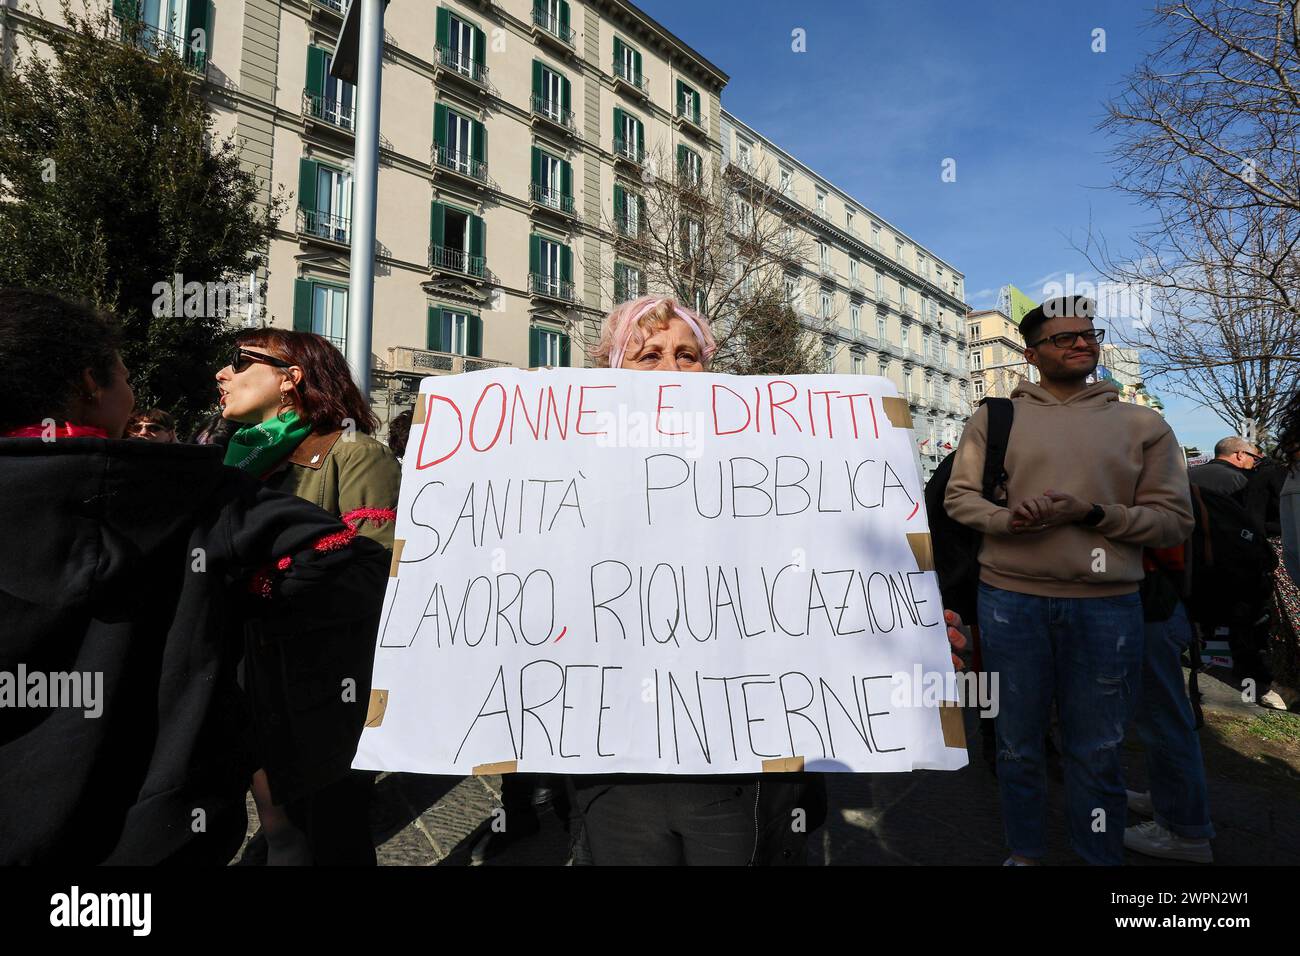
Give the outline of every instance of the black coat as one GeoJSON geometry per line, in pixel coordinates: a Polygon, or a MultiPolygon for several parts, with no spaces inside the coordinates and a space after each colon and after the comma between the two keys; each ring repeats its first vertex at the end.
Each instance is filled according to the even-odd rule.
{"type": "MultiPolygon", "coordinates": [[[[313,548],[322,537],[345,530],[338,520],[306,501],[269,490],[255,479],[221,464],[218,448],[85,438],[33,439],[0,440],[0,672],[90,672],[102,675],[102,714],[93,719],[77,708],[0,708],[0,863],[143,864],[192,860],[225,863],[243,836],[248,778],[258,762],[246,699],[235,678],[249,625],[257,639],[313,630],[321,621],[377,618],[388,563],[380,547],[360,538],[333,552],[313,548]],[[250,581],[269,568],[270,597],[252,593],[250,581]],[[273,567],[288,555],[287,570],[273,567]]],[[[360,730],[369,680],[347,718],[360,730]]],[[[369,659],[373,636],[352,657],[369,659]]]]}

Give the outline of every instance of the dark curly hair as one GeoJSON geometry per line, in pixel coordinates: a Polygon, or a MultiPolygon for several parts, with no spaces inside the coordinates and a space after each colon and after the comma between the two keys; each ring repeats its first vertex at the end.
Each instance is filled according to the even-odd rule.
{"type": "Polygon", "coordinates": [[[1290,397],[1282,412],[1279,421],[1279,429],[1277,446],[1274,451],[1274,456],[1288,466],[1294,463],[1300,455],[1300,389],[1290,397]]]}
{"type": "Polygon", "coordinates": [[[115,320],[86,303],[71,300],[47,291],[0,286],[0,431],[21,427],[48,418],[65,419],[73,399],[81,387],[83,372],[89,368],[95,381],[106,387],[112,385],[118,352],[119,334],[115,320]]]}
{"type": "Polygon", "coordinates": [[[314,333],[273,328],[242,330],[235,340],[239,346],[253,346],[302,368],[304,377],[292,392],[300,415],[310,423],[315,433],[326,433],[339,430],[349,418],[357,431],[372,435],[379,423],[366,399],[360,394],[342,353],[326,339],[314,333]]]}

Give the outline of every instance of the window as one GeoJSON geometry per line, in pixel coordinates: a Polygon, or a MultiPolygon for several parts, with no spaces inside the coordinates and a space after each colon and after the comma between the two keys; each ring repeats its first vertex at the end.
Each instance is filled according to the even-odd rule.
{"type": "Polygon", "coordinates": [[[823,343],[823,353],[824,371],[827,373],[834,373],[835,369],[835,357],[836,351],[835,346],[829,343],[823,343]]]}
{"type": "Polygon", "coordinates": [[[538,200],[551,208],[561,209],[563,192],[562,171],[563,161],[543,151],[537,150],[538,170],[538,200]]]}
{"type": "Polygon", "coordinates": [[[628,301],[637,297],[642,294],[642,279],[640,270],[634,266],[621,263],[617,263],[615,267],[615,297],[616,303],[628,301]]]}
{"type": "Polygon", "coordinates": [[[697,187],[701,185],[702,179],[702,160],[700,154],[684,145],[678,144],[678,162],[679,170],[685,184],[697,187]]]}
{"type": "Polygon", "coordinates": [[[788,168],[782,167],[780,170],[780,190],[783,195],[790,196],[792,192],[792,172],[788,168]]]}
{"type": "Polygon", "coordinates": [[[541,266],[540,273],[549,287],[552,282],[558,281],[560,274],[560,244],[547,239],[542,239],[540,243],[541,254],[540,259],[541,266]]]}
{"type": "Polygon", "coordinates": [[[314,160],[302,159],[300,165],[298,200],[303,216],[303,232],[333,241],[345,243],[349,241],[350,212],[352,181],[349,173],[314,160]]]}
{"type": "Polygon", "coordinates": [[[866,373],[865,364],[865,357],[855,354],[852,357],[852,373],[856,375],[862,375],[866,373]]]}
{"type": "Polygon", "coordinates": [[[614,113],[615,152],[638,163],[642,161],[644,146],[643,124],[639,119],[616,106],[614,113]]]}
{"type": "Polygon", "coordinates": [[[902,240],[896,239],[896,258],[898,262],[902,263],[904,259],[904,244],[902,240]]]}
{"type": "Polygon", "coordinates": [[[540,234],[532,234],[529,239],[529,266],[531,291],[536,294],[546,295],[568,301],[572,300],[572,253],[568,246],[556,240],[540,234]]]}
{"type": "Polygon", "coordinates": [[[849,273],[851,284],[855,285],[855,286],[859,284],[859,261],[853,258],[850,258],[849,263],[849,273]]]}
{"type": "Polygon", "coordinates": [[[830,257],[829,246],[824,242],[818,241],[819,262],[823,271],[830,271],[830,257]]]}
{"type": "Polygon", "coordinates": [[[642,54],[617,36],[614,39],[614,63],[615,75],[631,83],[638,88],[643,87],[642,62],[642,54]]]}
{"type": "Polygon", "coordinates": [[[697,125],[701,124],[700,109],[700,97],[697,91],[680,80],[676,83],[677,91],[677,115],[685,118],[697,125]]]}
{"type": "Polygon", "coordinates": [[[622,185],[616,183],[614,189],[615,220],[618,231],[625,235],[635,237],[640,235],[641,227],[642,197],[635,193],[627,191],[622,185]]]}
{"type": "Polygon", "coordinates": [[[850,209],[846,209],[846,230],[851,234],[857,235],[856,234],[854,223],[855,217],[854,211],[850,209]]]}
{"type": "Polygon", "coordinates": [[[828,320],[832,317],[833,309],[833,294],[827,291],[823,290],[820,297],[821,313],[822,318],[828,320]]]}
{"type": "Polygon", "coordinates": [[[973,323],[968,326],[968,337],[969,341],[974,342],[979,340],[981,336],[981,328],[979,323],[973,323]]]}
{"type": "Polygon", "coordinates": [[[928,278],[928,261],[922,254],[918,252],[917,257],[917,269],[920,274],[928,278]]]}
{"type": "Polygon", "coordinates": [[[347,289],[321,284],[313,284],[311,319],[311,331],[327,339],[341,350],[345,347],[346,331],[347,327],[348,293],[347,289]]]}
{"type": "Polygon", "coordinates": [[[454,15],[448,15],[447,49],[449,56],[449,65],[461,74],[477,78],[476,61],[481,61],[481,52],[475,57],[474,27],[454,15]]]}
{"type": "Polygon", "coordinates": [[[854,333],[860,333],[861,329],[861,307],[854,303],[851,307],[851,328],[854,333]]]}
{"type": "Polygon", "coordinates": [[[700,221],[692,219],[685,219],[682,225],[682,251],[685,256],[692,257],[700,253],[702,246],[702,233],[700,221]]]}
{"type": "Polygon", "coordinates": [[[883,343],[887,341],[887,319],[883,316],[878,316],[877,321],[877,333],[879,341],[883,343]]]}
{"type": "Polygon", "coordinates": [[[979,400],[983,398],[985,393],[985,384],[982,379],[975,379],[973,382],[973,394],[975,399],[979,400]]]}
{"type": "Polygon", "coordinates": [[[816,209],[819,215],[826,216],[826,207],[827,193],[822,189],[818,187],[816,194],[816,209]]]}
{"type": "Polygon", "coordinates": [[[970,354],[970,366],[973,371],[978,371],[983,369],[983,355],[982,351],[972,351],[970,354]]]}
{"type": "Polygon", "coordinates": [[[882,241],[881,238],[881,226],[877,223],[873,222],[871,228],[871,238],[872,244],[875,248],[880,249],[882,241]]]}
{"type": "Polygon", "coordinates": [[[354,124],[355,86],[330,75],[333,57],[331,53],[320,47],[311,46],[308,50],[306,104],[312,116],[343,129],[352,129],[354,124]]]}
{"type": "Polygon", "coordinates": [[[705,295],[703,289],[697,289],[694,294],[693,298],[695,311],[699,313],[704,314],[706,310],[705,295]]]}
{"type": "Polygon", "coordinates": [[[752,144],[745,140],[738,138],[737,143],[738,165],[744,170],[749,171],[753,169],[752,150],[752,144]]]}
{"type": "Polygon", "coordinates": [[[529,365],[534,368],[546,366],[567,367],[570,363],[570,340],[568,335],[557,330],[538,326],[529,329],[529,365]]]}
{"type": "Polygon", "coordinates": [[[876,298],[882,302],[886,300],[887,296],[884,283],[884,277],[883,273],[877,272],[875,278],[875,286],[876,298]]]}
{"type": "Polygon", "coordinates": [[[538,94],[540,98],[539,112],[553,120],[560,121],[563,115],[563,76],[545,66],[541,66],[540,70],[541,76],[538,94]]]}
{"type": "Polygon", "coordinates": [[[740,235],[751,235],[754,231],[755,227],[754,210],[752,204],[742,198],[737,201],[737,227],[740,235]]]}
{"type": "Polygon", "coordinates": [[[784,278],[784,285],[785,299],[788,305],[792,307],[796,304],[798,297],[798,292],[799,282],[797,277],[787,274],[784,278]]]}

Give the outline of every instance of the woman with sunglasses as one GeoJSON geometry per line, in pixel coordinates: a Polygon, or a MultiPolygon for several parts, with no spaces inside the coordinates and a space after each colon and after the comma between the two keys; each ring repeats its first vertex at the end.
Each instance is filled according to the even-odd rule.
{"type": "MultiPolygon", "coordinates": [[[[257,477],[270,487],[302,497],[341,519],[349,530],[376,541],[391,553],[401,470],[389,449],[371,436],[378,423],[355,384],[342,354],[323,337],[311,333],[268,328],[241,332],[227,364],[216,374],[223,416],[244,426],[233,434],[225,450],[225,463],[257,477]]],[[[376,620],[362,627],[340,628],[326,636],[318,632],[287,642],[250,641],[247,676],[263,738],[263,769],[254,776],[253,789],[267,843],[268,863],[375,864],[375,856],[366,818],[372,775],[349,770],[362,725],[351,712],[319,709],[325,697],[339,697],[341,686],[363,701],[368,698],[376,620]],[[303,685],[316,687],[322,700],[287,697],[281,689],[292,675],[301,673],[303,685]]]]}
{"type": "Polygon", "coordinates": [[[273,492],[252,477],[223,466],[216,448],[121,439],[135,401],[118,349],[117,323],[87,305],[38,291],[0,287],[0,465],[3,587],[0,593],[0,671],[69,675],[82,692],[71,701],[41,700],[21,709],[0,708],[0,864],[94,865],[227,864],[246,831],[245,793],[255,766],[245,698],[236,679],[246,626],[257,621],[273,636],[283,620],[309,630],[343,617],[376,617],[388,566],[382,547],[350,536],[339,519],[296,497],[273,492]]]}

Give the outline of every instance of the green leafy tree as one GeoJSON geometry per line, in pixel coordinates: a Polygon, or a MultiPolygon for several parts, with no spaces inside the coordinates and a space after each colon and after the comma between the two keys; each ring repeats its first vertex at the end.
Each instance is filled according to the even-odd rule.
{"type": "Polygon", "coordinates": [[[159,406],[172,412],[185,429],[214,407],[213,377],[233,336],[227,290],[248,282],[285,206],[281,195],[263,203],[255,174],[242,168],[233,137],[214,143],[212,116],[203,97],[204,37],[181,40],[163,36],[129,15],[119,20],[107,6],[98,13],[80,15],[62,0],[66,29],[49,29],[42,38],[54,55],[22,57],[9,71],[0,71],[0,284],[43,288],[86,299],[120,318],[124,353],[140,407],[159,406]],[[192,292],[175,308],[171,290],[177,274],[192,292]]]}

